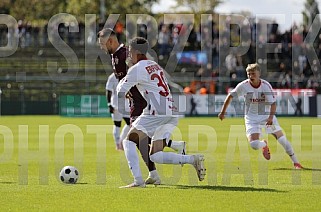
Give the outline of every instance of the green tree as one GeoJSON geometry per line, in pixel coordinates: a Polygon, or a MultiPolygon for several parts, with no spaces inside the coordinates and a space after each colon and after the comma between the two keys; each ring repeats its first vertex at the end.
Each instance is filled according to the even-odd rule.
{"type": "Polygon", "coordinates": [[[78,21],[84,22],[85,18],[85,14],[99,14],[99,0],[70,0],[67,2],[66,9],[65,13],[66,12],[76,17],[78,21]]]}
{"type": "Polygon", "coordinates": [[[224,1],[222,0],[196,0],[198,1],[192,0],[176,0],[177,5],[179,5],[176,7],[181,7],[189,8],[190,11],[195,14],[198,13],[209,13],[213,12],[216,7],[224,1]]]}
{"type": "Polygon", "coordinates": [[[49,20],[53,15],[60,13],[69,13],[77,18],[78,21],[85,21],[85,14],[100,14],[100,7],[102,2],[104,3],[105,7],[106,18],[109,14],[119,14],[123,15],[133,13],[150,13],[150,7],[159,0],[124,0],[120,1],[100,0],[0,0],[0,12],[3,14],[8,14],[12,15],[15,19],[20,20],[24,20],[28,21],[45,22],[49,20]]]}
{"type": "Polygon", "coordinates": [[[48,20],[55,14],[59,13],[59,12],[64,10],[66,5],[65,0],[31,0],[27,1],[23,0],[11,0],[10,9],[10,14],[18,20],[21,19],[21,20],[36,21],[44,21],[48,20]]]}
{"type": "Polygon", "coordinates": [[[320,24],[320,20],[317,16],[318,13],[319,15],[318,3],[314,0],[306,0],[305,4],[304,5],[304,11],[302,12],[303,16],[303,24],[307,26],[308,27],[310,27],[314,20],[317,21],[318,24],[320,24]]]}
{"type": "Polygon", "coordinates": [[[0,14],[9,14],[10,12],[10,0],[1,0],[0,3],[0,14]]]}
{"type": "MultiPolygon", "coordinates": [[[[104,0],[105,17],[108,17],[109,14],[121,14],[123,19],[126,14],[130,14],[137,13],[135,14],[144,13],[150,13],[150,7],[159,0],[132,0],[112,1],[104,0]]],[[[85,14],[97,14],[97,17],[99,17],[101,4],[101,0],[71,0],[67,2],[66,12],[76,16],[79,21],[84,21],[85,14]]]]}

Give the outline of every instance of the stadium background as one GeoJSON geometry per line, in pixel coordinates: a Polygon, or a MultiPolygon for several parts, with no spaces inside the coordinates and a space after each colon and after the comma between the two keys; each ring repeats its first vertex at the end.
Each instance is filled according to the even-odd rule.
{"type": "MultiPolygon", "coordinates": [[[[253,151],[246,141],[243,118],[232,118],[222,122],[216,117],[182,118],[172,138],[187,141],[187,153],[199,152],[206,156],[207,179],[199,183],[192,166],[181,166],[156,165],[163,181],[159,187],[150,186],[145,189],[124,190],[118,188],[133,181],[124,153],[115,150],[112,132],[112,118],[62,117],[58,115],[29,115],[34,114],[58,114],[74,116],[109,116],[97,113],[106,111],[104,94],[107,76],[112,72],[108,56],[96,46],[96,33],[112,15],[118,21],[117,30],[123,42],[131,28],[126,25],[126,14],[143,14],[146,18],[140,18],[140,23],[147,22],[147,16],[157,19],[158,37],[168,37],[167,48],[158,45],[153,48],[158,55],[157,59],[166,69],[170,76],[172,88],[179,101],[185,102],[181,109],[189,115],[193,104],[197,104],[197,116],[217,113],[229,88],[244,78],[244,67],[254,59],[268,67],[263,74],[273,85],[278,93],[278,113],[293,116],[298,96],[303,97],[302,108],[305,116],[320,116],[320,70],[318,63],[320,55],[318,31],[312,45],[302,41],[310,30],[309,26],[319,12],[314,0],[305,1],[307,8],[302,8],[307,14],[303,26],[299,25],[285,31],[270,19],[261,19],[255,24],[255,16],[245,13],[226,15],[213,13],[217,0],[176,0],[180,5],[187,2],[192,6],[182,13],[195,14],[194,31],[184,45],[184,50],[176,53],[187,56],[184,63],[179,63],[172,69],[177,59],[175,53],[172,62],[168,62],[178,31],[183,32],[181,26],[167,25],[168,33],[160,34],[164,14],[151,14],[151,8],[155,0],[125,0],[119,1],[89,0],[0,0],[0,72],[1,104],[2,108],[0,146],[0,186],[3,194],[0,200],[0,211],[64,211],[68,210],[93,211],[166,211],[170,208],[175,211],[245,211],[262,209],[271,211],[315,211],[320,208],[321,184],[321,130],[320,119],[312,117],[279,117],[279,121],[305,169],[293,171],[293,165],[280,145],[271,136],[263,135],[269,142],[272,158],[269,162],[263,159],[261,151],[253,151]],[[67,58],[53,45],[48,36],[48,22],[58,13],[71,14],[78,21],[79,32],[70,32],[75,25],[71,22],[59,25],[59,34],[78,57],[78,67],[68,66],[67,58]],[[252,44],[251,50],[242,56],[230,54],[224,41],[230,41],[232,47],[239,44],[238,28],[235,24],[225,31],[223,27],[237,21],[240,14],[248,18],[251,23],[243,42],[252,44]],[[75,165],[82,176],[76,185],[63,185],[59,179],[60,169],[66,165],[75,165]],[[264,48],[264,42],[260,43],[254,29],[258,29],[259,35],[269,35],[265,42],[278,42],[277,49],[264,48]],[[17,41],[17,48],[12,55],[6,55],[9,51],[13,35],[17,41]],[[259,55],[265,50],[282,50],[282,53],[268,54],[266,60],[259,55]],[[316,50],[316,61],[307,61],[308,50],[316,50]],[[6,27],[8,14],[18,23],[15,27],[6,27]],[[48,66],[52,66],[58,61],[56,69],[51,69],[55,75],[49,75],[48,66]],[[73,80],[66,82],[68,74],[78,73],[73,80]],[[86,19],[85,14],[95,14],[95,18],[86,19]],[[206,62],[202,67],[197,61],[206,62]],[[161,49],[166,51],[161,58],[161,49]],[[97,59],[97,54],[105,57],[97,59]],[[200,14],[206,14],[202,19],[200,14]]],[[[138,25],[139,36],[152,33],[150,28],[138,25]]],[[[230,115],[237,115],[242,106],[242,101],[233,103],[236,111],[229,110],[230,115]]],[[[142,175],[147,176],[148,172],[141,159],[142,175]]],[[[169,20],[175,20],[180,14],[175,14],[169,20]]],[[[276,11],[283,10],[274,5],[276,11]]]]}
{"type": "MultiPolygon", "coordinates": [[[[170,75],[171,87],[176,95],[182,95],[185,91],[185,114],[190,115],[191,98],[207,106],[204,113],[213,114],[219,111],[209,109],[211,101],[219,105],[215,100],[220,95],[226,95],[229,89],[245,78],[245,68],[248,63],[252,63],[256,61],[264,66],[263,75],[275,88],[284,89],[296,89],[295,95],[291,94],[287,104],[294,109],[298,96],[309,95],[303,101],[308,101],[307,110],[303,115],[316,116],[321,114],[318,110],[320,104],[320,79],[321,37],[318,28],[310,28],[312,21],[320,25],[317,15],[319,13],[318,6],[312,11],[308,7],[302,9],[305,14],[302,25],[294,25],[285,31],[280,31],[277,23],[267,19],[257,19],[249,14],[243,14],[250,23],[244,22],[244,26],[236,26],[238,15],[224,15],[213,13],[218,1],[207,1],[196,10],[191,6],[189,13],[194,15],[194,24],[189,23],[179,24],[164,24],[164,14],[152,14],[150,8],[156,1],[135,2],[130,0],[112,3],[105,1],[65,1],[61,0],[47,1],[34,1],[30,5],[22,6],[23,2],[19,0],[13,1],[0,2],[0,12],[11,16],[17,21],[17,25],[8,26],[4,23],[0,23],[0,46],[1,50],[0,65],[1,115],[48,114],[59,114],[66,115],[62,106],[70,105],[75,108],[69,115],[93,116],[97,115],[108,116],[107,111],[100,114],[97,110],[104,105],[105,84],[107,77],[112,71],[110,61],[98,57],[89,59],[91,55],[97,56],[97,52],[101,51],[96,43],[96,33],[105,25],[116,23],[114,28],[122,42],[126,42],[126,37],[130,37],[137,29],[137,35],[145,37],[152,32],[158,32],[154,39],[156,44],[153,48],[157,55],[157,59],[170,75]],[[52,44],[56,42],[48,37],[48,22],[55,14],[65,13],[75,17],[79,28],[79,32],[71,32],[71,28],[76,26],[71,20],[57,26],[60,37],[71,49],[79,60],[75,70],[69,65],[66,57],[52,44]],[[251,48],[244,54],[240,54],[230,48],[245,44],[251,48]],[[58,63],[55,74],[60,79],[55,81],[48,68],[50,63],[58,63]],[[86,112],[75,112],[78,107],[82,107],[83,102],[89,103],[90,110],[86,112]],[[312,41],[306,40],[309,31],[318,30],[318,36],[312,41]],[[15,44],[11,40],[16,40],[18,47],[11,56],[4,56],[15,44]],[[309,61],[307,55],[314,50],[318,56],[313,61],[309,61]],[[110,14],[120,14],[112,23],[106,22],[110,14]],[[135,20],[130,20],[126,14],[142,14],[135,20]],[[157,30],[151,24],[150,16],[157,21],[157,30]],[[175,51],[175,43],[184,47],[182,51],[175,51]],[[95,18],[90,20],[86,18],[85,14],[96,14],[95,18]],[[73,76],[72,80],[64,80],[66,72],[73,76]],[[189,31],[187,42],[183,43],[182,39],[189,31]],[[277,43],[272,50],[267,46],[271,43],[277,43]],[[302,93],[299,89],[313,89],[302,93]],[[240,34],[246,35],[241,42],[240,34]],[[314,43],[310,46],[307,42],[314,43]]],[[[175,16],[167,15],[168,20],[175,20],[175,16]]],[[[294,115],[288,109],[283,115],[294,115]]],[[[179,4],[187,1],[177,0],[179,4]]],[[[312,5],[315,1],[306,1],[312,5]]]]}

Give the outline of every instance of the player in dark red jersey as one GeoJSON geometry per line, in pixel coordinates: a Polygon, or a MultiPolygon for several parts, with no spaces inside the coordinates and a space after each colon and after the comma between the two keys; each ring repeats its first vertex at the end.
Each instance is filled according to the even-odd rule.
{"type": "MultiPolygon", "coordinates": [[[[103,28],[98,34],[98,40],[100,47],[111,55],[113,70],[117,79],[120,80],[124,78],[127,74],[128,66],[130,62],[128,59],[128,51],[127,47],[123,44],[119,43],[118,39],[115,32],[109,28],[103,28]]],[[[162,183],[156,170],[155,164],[150,160],[149,155],[149,151],[150,138],[140,139],[140,141],[137,147],[141,153],[143,159],[149,170],[149,177],[145,180],[146,184],[154,184],[156,185],[162,183]]],[[[129,90],[127,97],[130,102],[130,118],[131,124],[139,116],[142,114],[143,110],[147,105],[146,101],[138,90],[136,85],[129,90]]],[[[177,151],[181,154],[185,154],[186,143],[177,141],[167,140],[167,146],[177,151]]],[[[118,104],[121,105],[121,103],[118,104]]]]}

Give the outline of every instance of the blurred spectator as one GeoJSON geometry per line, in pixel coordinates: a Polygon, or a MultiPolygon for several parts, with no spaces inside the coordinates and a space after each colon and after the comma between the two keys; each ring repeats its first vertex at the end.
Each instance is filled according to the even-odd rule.
{"type": "Polygon", "coordinates": [[[192,95],[190,101],[191,105],[190,116],[196,115],[197,117],[198,113],[196,109],[197,105],[197,104],[193,96],[192,95]]]}
{"type": "Polygon", "coordinates": [[[206,87],[201,87],[199,91],[200,96],[201,95],[205,95],[208,94],[207,91],[206,87]]]}
{"type": "Polygon", "coordinates": [[[301,46],[303,42],[303,38],[301,33],[300,33],[298,29],[294,30],[292,37],[292,43],[293,55],[292,59],[294,60],[298,60],[299,58],[299,56],[301,52],[301,46]]]}
{"type": "Polygon", "coordinates": [[[186,86],[184,89],[184,94],[192,94],[190,87],[186,86]]]}
{"type": "Polygon", "coordinates": [[[116,34],[118,39],[121,40],[121,36],[123,35],[124,29],[124,24],[123,26],[122,22],[118,21],[117,22],[115,26],[114,30],[116,34]]]}
{"type": "Polygon", "coordinates": [[[235,73],[237,65],[237,59],[233,51],[230,51],[230,52],[227,56],[225,60],[225,64],[227,69],[227,75],[231,76],[234,72],[235,73]]]}
{"type": "Polygon", "coordinates": [[[293,115],[298,116],[302,116],[303,112],[302,114],[302,107],[301,109],[302,104],[302,100],[299,96],[298,99],[296,103],[296,105],[295,114],[293,115]]]}
{"type": "MultiPolygon", "coordinates": [[[[320,90],[321,67],[319,67],[319,60],[321,60],[321,34],[319,34],[314,42],[315,46],[303,42],[308,32],[308,27],[293,24],[292,28],[280,33],[278,23],[274,22],[268,26],[269,28],[265,31],[263,25],[254,18],[248,18],[248,22],[244,20],[241,31],[236,27],[231,27],[232,16],[226,16],[225,22],[220,26],[211,20],[207,22],[202,22],[199,26],[190,23],[180,24],[160,24],[158,34],[157,47],[153,48],[158,54],[163,63],[168,63],[165,59],[169,57],[173,46],[178,43],[184,45],[184,51],[202,51],[206,53],[207,58],[206,67],[195,64],[191,67],[180,65],[179,70],[184,69],[188,69],[193,71],[191,76],[196,77],[199,81],[203,77],[216,79],[219,76],[225,83],[217,83],[222,93],[225,92],[225,86],[230,87],[242,80],[246,77],[243,64],[257,62],[261,64],[265,64],[267,71],[267,78],[271,78],[277,87],[282,88],[313,88],[320,90]],[[241,35],[243,36],[241,45],[249,48],[246,53],[239,55],[229,50],[241,35]],[[274,50],[274,53],[267,54],[268,47],[267,43],[279,43],[274,50]],[[318,59],[314,59],[312,62],[307,60],[307,56],[316,51],[318,59]],[[190,32],[187,38],[187,44],[182,38],[189,30],[190,32]],[[264,36],[263,33],[267,33],[269,37],[264,36]]],[[[19,20],[17,29],[11,26],[0,25],[0,46],[13,46],[13,37],[17,37],[19,48],[40,47],[50,47],[52,46],[48,39],[48,32],[58,32],[61,38],[67,45],[71,45],[83,47],[85,43],[93,45],[96,44],[96,31],[104,26],[104,22],[97,23],[91,22],[88,27],[83,23],[79,23],[79,32],[69,32],[69,28],[73,23],[67,23],[47,29],[48,25],[46,22],[42,27],[29,20],[19,20]],[[87,33],[85,36],[85,26],[87,33]]],[[[134,37],[134,32],[140,36],[144,37],[153,30],[149,21],[145,26],[142,19],[136,23],[130,21],[126,25],[121,21],[117,21],[115,28],[118,37],[134,37]],[[139,32],[135,32],[136,28],[135,23],[139,32]]],[[[210,88],[208,81],[205,87],[210,88]]],[[[41,48],[45,52],[46,48],[41,48]]]]}
{"type": "Polygon", "coordinates": [[[161,30],[159,33],[158,41],[159,53],[159,59],[161,60],[166,56],[169,54],[169,50],[170,34],[169,30],[167,25],[162,25],[161,30]]]}

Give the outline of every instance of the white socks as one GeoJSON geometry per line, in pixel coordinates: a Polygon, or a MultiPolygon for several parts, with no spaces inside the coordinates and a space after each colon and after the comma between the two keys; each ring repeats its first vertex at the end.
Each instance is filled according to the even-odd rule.
{"type": "Polygon", "coordinates": [[[193,155],[183,155],[170,152],[165,152],[161,151],[150,155],[150,157],[151,161],[156,163],[165,164],[184,164],[188,163],[189,164],[193,164],[194,160],[194,159],[193,155]]]}
{"type": "Polygon", "coordinates": [[[120,135],[119,141],[120,143],[124,140],[128,133],[130,129],[130,126],[126,124],[123,128],[120,135]]]}
{"type": "Polygon", "coordinates": [[[118,144],[120,139],[120,127],[118,127],[114,125],[113,128],[113,135],[115,143],[116,144],[118,144]]]}
{"type": "Polygon", "coordinates": [[[262,148],[266,146],[266,143],[263,141],[257,140],[253,140],[255,141],[251,141],[250,144],[253,149],[257,150],[262,148]]]}
{"type": "Polygon", "coordinates": [[[286,136],[280,136],[282,137],[278,138],[278,142],[282,145],[286,152],[290,157],[294,164],[295,163],[299,163],[299,162],[294,153],[294,151],[291,145],[287,139],[286,140],[286,136]]]}
{"type": "Polygon", "coordinates": [[[128,131],[130,130],[130,126],[129,125],[125,125],[122,129],[121,134],[120,131],[120,127],[118,127],[114,125],[113,128],[113,136],[115,143],[115,144],[119,144],[120,143],[124,140],[127,135],[128,131]]]}
{"type": "Polygon", "coordinates": [[[167,137],[166,142],[167,147],[168,147],[176,151],[181,150],[182,146],[183,144],[184,146],[184,141],[177,141],[171,140],[168,138],[167,137]]]}
{"type": "MultiPolygon", "coordinates": [[[[171,148],[176,151],[180,150],[183,144],[183,141],[173,141],[173,139],[170,143],[170,146],[167,147],[171,148]]],[[[169,144],[169,142],[165,142],[167,143],[168,146],[169,144]]]]}
{"type": "Polygon", "coordinates": [[[124,140],[123,142],[123,146],[125,155],[128,162],[129,167],[133,176],[134,176],[134,180],[136,184],[140,184],[139,185],[144,183],[141,172],[138,155],[136,149],[136,144],[133,142],[128,140],[124,140]]]}

